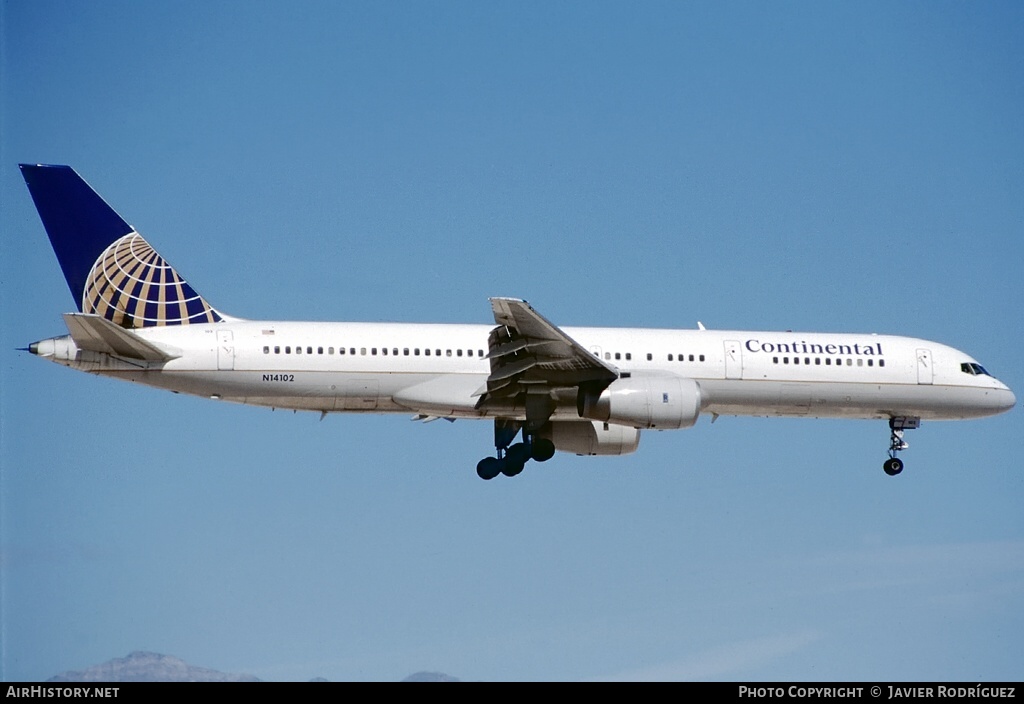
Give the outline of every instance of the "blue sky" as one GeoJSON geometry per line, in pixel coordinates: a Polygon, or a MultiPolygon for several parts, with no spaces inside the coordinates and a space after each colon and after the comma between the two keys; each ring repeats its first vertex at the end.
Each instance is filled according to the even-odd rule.
{"type": "Polygon", "coordinates": [[[881,472],[889,430],[880,422],[720,418],[681,432],[644,434],[638,454],[621,458],[558,457],[511,480],[479,481],[473,468],[492,443],[488,423],[412,424],[403,416],[315,416],[220,404],[73,373],[14,349],[65,331],[60,315],[74,306],[18,171],[17,162],[70,163],[218,309],[246,318],[490,323],[488,295],[523,296],[558,324],[880,332],[935,339],[970,353],[1021,394],[1024,188],[1024,6],[1014,2],[488,3],[0,2],[0,283],[1,678],[32,681],[144,649],[176,655],[194,664],[271,679],[394,680],[427,668],[466,679],[1011,680],[1024,676],[1024,524],[1020,413],[965,423],[926,423],[908,436],[907,470],[895,479],[881,472]]]}

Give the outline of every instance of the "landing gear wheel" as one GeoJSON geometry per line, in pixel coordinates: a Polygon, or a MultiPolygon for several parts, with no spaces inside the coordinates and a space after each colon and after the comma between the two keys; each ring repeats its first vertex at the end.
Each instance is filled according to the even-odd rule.
{"type": "Polygon", "coordinates": [[[551,440],[537,437],[538,429],[544,426],[554,407],[553,401],[528,397],[526,401],[527,409],[527,422],[511,419],[495,418],[494,440],[495,456],[482,459],[477,466],[477,473],[482,479],[489,480],[500,474],[510,477],[516,476],[522,472],[526,463],[532,459],[539,462],[547,461],[555,454],[556,448],[551,440]],[[513,440],[522,432],[522,441],[513,444],[513,440]]]}
{"type": "Polygon", "coordinates": [[[532,459],[538,462],[544,462],[552,458],[555,453],[555,447],[552,441],[542,438],[535,438],[532,443],[531,450],[532,459]]]}
{"type": "Polygon", "coordinates": [[[504,463],[499,459],[492,457],[486,457],[479,462],[477,466],[477,473],[480,478],[486,480],[490,480],[494,478],[502,471],[504,463]]]}
{"type": "Polygon", "coordinates": [[[517,461],[516,459],[507,456],[502,462],[501,473],[508,477],[516,476],[522,472],[525,464],[523,461],[517,461]]]}
{"type": "Polygon", "coordinates": [[[883,463],[883,468],[886,474],[890,476],[895,476],[902,472],[904,466],[902,461],[899,459],[894,457],[887,460],[883,463]]]}
{"type": "Polygon", "coordinates": [[[907,416],[894,416],[889,419],[890,437],[889,458],[883,464],[883,469],[888,476],[895,476],[902,472],[905,464],[897,457],[897,453],[906,450],[909,446],[904,437],[905,430],[914,430],[920,426],[920,418],[907,416]]]}
{"type": "Polygon", "coordinates": [[[517,443],[510,446],[506,451],[502,464],[501,472],[506,476],[510,477],[515,476],[522,472],[525,464],[530,458],[530,452],[528,447],[523,443],[517,443]]]}
{"type": "Polygon", "coordinates": [[[506,451],[505,457],[507,461],[518,464],[523,464],[530,459],[530,450],[526,444],[522,443],[517,443],[510,446],[506,451]]]}

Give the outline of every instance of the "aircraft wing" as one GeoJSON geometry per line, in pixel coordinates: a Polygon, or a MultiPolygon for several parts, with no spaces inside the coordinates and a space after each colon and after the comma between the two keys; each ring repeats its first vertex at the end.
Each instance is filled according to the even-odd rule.
{"type": "Polygon", "coordinates": [[[160,347],[126,330],[98,315],[92,314],[68,313],[63,316],[71,337],[78,348],[115,355],[121,357],[156,362],[165,362],[181,356],[179,352],[160,347]]]}
{"type": "Polygon", "coordinates": [[[620,376],[617,369],[601,360],[541,315],[524,300],[509,298],[490,298],[496,326],[491,332],[488,340],[491,371],[477,407],[486,406],[488,401],[516,396],[528,390],[536,392],[575,387],[587,383],[605,386],[620,376]]]}

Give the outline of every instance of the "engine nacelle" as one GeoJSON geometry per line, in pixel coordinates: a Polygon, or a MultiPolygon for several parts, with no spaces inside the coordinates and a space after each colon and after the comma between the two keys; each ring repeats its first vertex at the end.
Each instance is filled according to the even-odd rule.
{"type": "Polygon", "coordinates": [[[603,422],[583,420],[581,421],[554,421],[546,425],[538,436],[551,440],[558,451],[569,452],[579,455],[618,455],[631,454],[637,450],[641,433],[637,428],[603,422]]]}
{"type": "Polygon", "coordinates": [[[617,379],[599,394],[581,385],[577,401],[578,414],[584,418],[640,428],[665,430],[690,427],[695,424],[701,409],[701,387],[692,379],[673,376],[637,376],[617,379]]]}

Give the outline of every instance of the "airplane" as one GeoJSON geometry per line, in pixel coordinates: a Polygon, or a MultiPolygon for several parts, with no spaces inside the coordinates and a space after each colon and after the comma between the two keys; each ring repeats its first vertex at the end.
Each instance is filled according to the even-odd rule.
{"type": "Polygon", "coordinates": [[[637,451],[641,431],[691,428],[701,416],[775,416],[887,420],[891,437],[883,469],[890,477],[903,471],[904,432],[919,427],[922,420],[962,420],[1008,412],[1017,403],[1013,392],[969,355],[939,342],[891,335],[708,330],[701,324],[690,330],[555,326],[522,298],[490,298],[494,324],[339,323],[245,320],[216,310],[68,165],[19,165],[78,309],[63,315],[69,334],[33,342],[26,351],[67,367],[181,393],[265,407],[332,413],[412,413],[415,420],[492,419],[495,453],[478,461],[477,472],[482,479],[518,475],[529,460],[545,462],[558,451],[587,455],[623,455],[637,451]]]}

